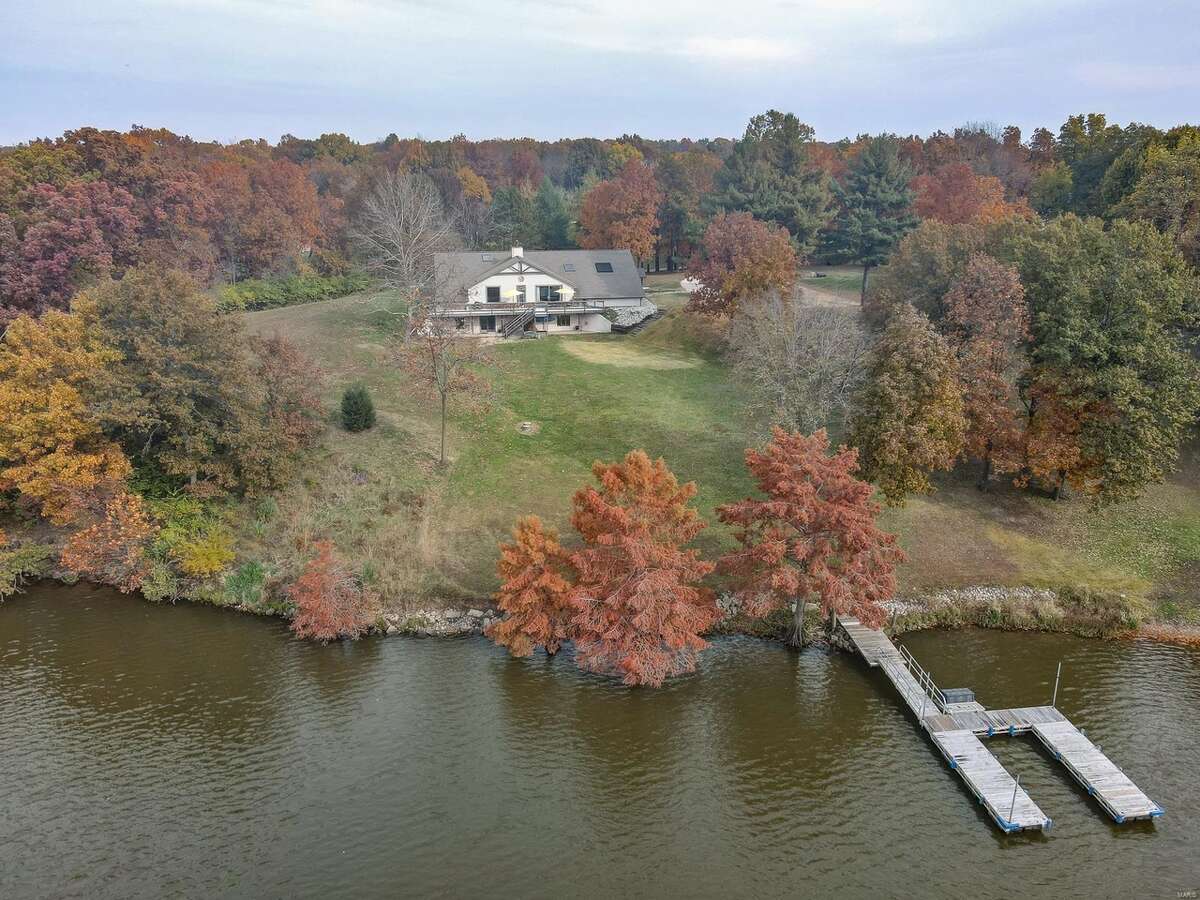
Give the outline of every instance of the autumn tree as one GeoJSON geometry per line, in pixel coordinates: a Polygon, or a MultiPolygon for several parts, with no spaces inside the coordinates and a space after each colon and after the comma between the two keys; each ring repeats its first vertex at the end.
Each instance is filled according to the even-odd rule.
{"type": "Polygon", "coordinates": [[[662,196],[651,169],[639,159],[630,159],[614,179],[598,183],[584,196],[580,214],[579,244],[586,249],[628,249],[637,260],[648,260],[654,251],[658,209],[662,196]]]}
{"type": "Polygon", "coordinates": [[[297,638],[314,640],[324,643],[342,638],[357,639],[370,629],[378,617],[378,598],[355,577],[338,557],[331,541],[318,541],[313,546],[314,554],[299,577],[286,591],[295,608],[290,627],[297,638]]]}
{"type": "Polygon", "coordinates": [[[967,425],[964,452],[983,463],[977,487],[985,489],[994,470],[1004,473],[1016,473],[1023,465],[1023,411],[1018,382],[1029,366],[1025,347],[1030,338],[1028,310],[1018,271],[982,253],[971,258],[962,276],[945,297],[948,341],[957,354],[967,425]]]}
{"type": "Polygon", "coordinates": [[[757,220],[747,213],[719,214],[708,226],[697,252],[689,263],[688,272],[701,286],[690,295],[688,309],[708,315],[729,317],[752,298],[774,292],[789,297],[795,285],[797,259],[786,232],[779,228],[757,220]]]}
{"type": "Polygon", "coordinates": [[[963,448],[966,428],[958,369],[954,353],[928,320],[909,305],[896,310],[870,355],[864,386],[857,399],[851,426],[850,442],[859,449],[864,475],[877,483],[890,504],[901,504],[908,494],[932,492],[928,474],[933,469],[949,470],[963,448]]]}
{"type": "Polygon", "coordinates": [[[461,399],[468,408],[480,409],[486,402],[491,387],[480,369],[493,362],[486,348],[480,341],[463,337],[456,333],[447,318],[430,315],[419,321],[414,329],[412,338],[397,351],[401,367],[411,375],[416,387],[437,399],[440,409],[440,436],[439,463],[446,463],[446,437],[449,408],[454,401],[461,399]]]}
{"type": "Polygon", "coordinates": [[[918,223],[912,210],[913,194],[909,184],[913,174],[910,168],[899,156],[897,139],[882,135],[868,140],[850,163],[843,183],[835,185],[835,194],[843,209],[833,236],[836,249],[863,267],[862,301],[865,305],[870,270],[886,262],[896,243],[918,223]]]}
{"type": "Polygon", "coordinates": [[[660,685],[667,677],[694,670],[697,654],[708,644],[699,636],[719,618],[712,592],[699,584],[714,568],[694,550],[684,548],[705,526],[690,502],[696,495],[695,483],[680,484],[662,459],[652,462],[643,451],[634,450],[618,463],[597,463],[592,467],[599,487],[586,487],[574,494],[572,523],[585,544],[570,557],[578,576],[571,597],[575,610],[571,625],[578,665],[590,671],[619,675],[626,684],[660,685]]]}
{"type": "Polygon", "coordinates": [[[997,177],[977,175],[967,163],[953,163],[943,166],[934,174],[920,175],[913,179],[912,186],[915,193],[915,212],[923,219],[934,219],[949,224],[999,221],[1020,211],[1018,207],[1006,201],[1004,187],[997,177]]]}
{"type": "Polygon", "coordinates": [[[721,161],[716,155],[700,148],[694,147],[685,152],[666,154],[658,162],[655,171],[663,196],[658,214],[659,228],[654,255],[655,271],[659,269],[661,255],[665,254],[668,271],[673,271],[691,255],[703,231],[705,219],[702,210],[702,202],[713,191],[715,174],[721,167],[721,161]]]}
{"type": "Polygon", "coordinates": [[[124,490],[117,490],[103,501],[102,511],[96,522],[72,534],[62,551],[61,562],[65,568],[79,576],[94,582],[108,585],[127,593],[141,588],[150,568],[149,547],[158,530],[152,521],[141,496],[124,490]]]}
{"type": "Polygon", "coordinates": [[[737,596],[747,611],[758,616],[794,603],[793,622],[789,642],[802,647],[805,604],[815,598],[825,615],[849,615],[878,628],[885,617],[880,603],[893,595],[896,586],[895,567],[905,559],[893,535],[880,531],[875,522],[881,508],[872,501],[873,486],[855,477],[858,467],[858,451],[843,447],[831,454],[828,436],[823,429],[810,436],[776,427],[772,439],[762,450],[746,449],[746,465],[763,496],[726,504],[717,509],[718,519],[732,527],[740,547],[720,558],[719,571],[732,577],[737,596]]]}
{"type": "Polygon", "coordinates": [[[867,335],[855,316],[833,307],[806,305],[800,299],[771,294],[744,305],[732,318],[728,345],[735,375],[747,389],[747,406],[765,423],[808,432],[841,420],[858,388],[868,347],[867,335]]]}
{"type": "Polygon", "coordinates": [[[91,497],[113,490],[129,476],[130,466],[120,447],[106,436],[103,429],[109,397],[108,371],[122,358],[104,339],[92,309],[77,301],[78,314],[50,311],[38,321],[26,315],[9,324],[0,343],[0,490],[15,490],[54,524],[75,522],[91,497]]]}
{"type": "Polygon", "coordinates": [[[1132,192],[1119,205],[1118,210],[1132,218],[1150,222],[1161,231],[1169,235],[1194,268],[1200,270],[1200,135],[1183,140],[1174,150],[1163,148],[1150,148],[1141,166],[1140,175],[1132,192]]]}
{"type": "Polygon", "coordinates": [[[560,544],[556,531],[544,526],[537,516],[526,516],[519,519],[513,529],[513,543],[500,545],[501,555],[496,568],[502,584],[494,596],[505,617],[491,626],[486,634],[498,644],[507,647],[514,656],[528,656],[540,645],[552,656],[570,637],[569,623],[574,611],[570,601],[572,587],[570,557],[560,544]]]}

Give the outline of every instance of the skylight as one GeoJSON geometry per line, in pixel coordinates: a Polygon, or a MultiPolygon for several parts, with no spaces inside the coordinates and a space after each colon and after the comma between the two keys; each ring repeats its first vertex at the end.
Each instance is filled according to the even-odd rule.
{"type": "Polygon", "coordinates": [[[595,269],[597,273],[613,273],[613,266],[611,262],[595,262],[595,269]]]}
{"type": "Polygon", "coordinates": [[[481,257],[482,261],[487,262],[492,262],[496,260],[496,256],[491,253],[484,253],[481,257]]]}
{"type": "Polygon", "coordinates": [[[568,262],[563,264],[563,270],[567,272],[572,272],[576,271],[576,267],[574,263],[568,262]]]}

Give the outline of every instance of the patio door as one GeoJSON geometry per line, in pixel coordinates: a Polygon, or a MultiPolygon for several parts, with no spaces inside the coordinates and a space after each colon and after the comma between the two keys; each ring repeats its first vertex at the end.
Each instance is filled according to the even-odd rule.
{"type": "Polygon", "coordinates": [[[480,332],[495,332],[496,328],[496,316],[481,316],[479,319],[480,332]]]}

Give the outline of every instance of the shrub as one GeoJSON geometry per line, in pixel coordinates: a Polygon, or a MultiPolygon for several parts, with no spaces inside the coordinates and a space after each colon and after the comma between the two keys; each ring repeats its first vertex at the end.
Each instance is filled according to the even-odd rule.
{"type": "Polygon", "coordinates": [[[311,274],[296,275],[275,279],[250,279],[221,288],[218,297],[218,306],[222,311],[261,310],[308,303],[340,297],[366,289],[370,283],[369,277],[361,273],[323,275],[311,274]]]}
{"type": "Polygon", "coordinates": [[[179,581],[170,565],[161,559],[151,558],[148,563],[140,588],[142,595],[147,599],[153,602],[174,602],[180,595],[179,581]]]}
{"type": "Polygon", "coordinates": [[[52,548],[40,545],[31,545],[9,548],[0,531],[0,602],[18,591],[26,579],[46,576],[50,571],[53,555],[52,548]]]}
{"type": "Polygon", "coordinates": [[[323,643],[340,638],[356,639],[370,629],[377,613],[377,598],[356,579],[336,556],[331,541],[321,541],[314,544],[315,555],[308,563],[300,577],[286,591],[296,607],[291,626],[297,637],[316,640],[323,643]]]}
{"type": "Polygon", "coordinates": [[[76,574],[97,583],[110,585],[123,592],[129,592],[140,588],[150,568],[148,552],[157,530],[140,495],[122,492],[108,499],[102,516],[96,523],[73,534],[66,543],[61,555],[62,565],[76,574]]]}
{"type": "Polygon", "coordinates": [[[153,507],[163,524],[151,552],[153,558],[164,565],[173,564],[185,575],[200,578],[215,575],[227,568],[234,559],[233,537],[210,506],[191,496],[181,495],[154,502],[153,507]]]}
{"type": "Polygon", "coordinates": [[[235,558],[232,535],[223,527],[218,525],[211,525],[192,538],[183,542],[175,548],[176,557],[184,574],[195,577],[205,577],[217,574],[226,569],[235,558]]]}
{"type": "Polygon", "coordinates": [[[376,419],[373,403],[366,387],[360,384],[356,384],[346,389],[343,395],[341,405],[341,415],[344,428],[350,432],[359,432],[370,429],[375,425],[376,419]]]}

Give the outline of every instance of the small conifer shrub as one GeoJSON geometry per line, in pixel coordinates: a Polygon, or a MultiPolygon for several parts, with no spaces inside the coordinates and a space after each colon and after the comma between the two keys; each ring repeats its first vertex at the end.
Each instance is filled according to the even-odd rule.
{"type": "Polygon", "coordinates": [[[365,386],[358,384],[347,388],[343,395],[341,406],[341,415],[344,428],[350,432],[360,432],[370,429],[375,425],[376,419],[373,403],[365,386]]]}

